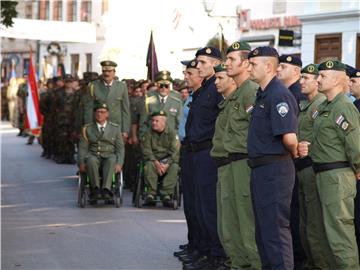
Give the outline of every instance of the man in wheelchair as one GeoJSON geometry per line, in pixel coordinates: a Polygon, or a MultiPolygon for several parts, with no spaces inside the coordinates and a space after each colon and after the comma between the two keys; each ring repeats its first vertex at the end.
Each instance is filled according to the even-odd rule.
{"type": "Polygon", "coordinates": [[[153,204],[157,195],[158,178],[163,176],[163,181],[159,191],[164,205],[169,205],[174,192],[175,184],[176,186],[179,167],[178,165],[179,159],[179,142],[177,134],[174,130],[167,126],[167,120],[166,113],[162,111],[152,113],[152,128],[145,133],[141,140],[141,145],[143,153],[144,163],[144,174],[145,182],[148,187],[148,191],[146,201],[147,204],[153,204]]]}
{"type": "Polygon", "coordinates": [[[124,145],[120,128],[117,124],[107,121],[109,114],[107,104],[95,102],[94,107],[95,120],[94,123],[88,124],[83,127],[78,152],[78,164],[80,172],[86,172],[89,178],[90,186],[90,199],[109,198],[113,196],[111,189],[112,183],[112,175],[121,171],[124,159],[124,145]],[[102,184],[100,181],[100,170],[102,173],[102,184]]]}

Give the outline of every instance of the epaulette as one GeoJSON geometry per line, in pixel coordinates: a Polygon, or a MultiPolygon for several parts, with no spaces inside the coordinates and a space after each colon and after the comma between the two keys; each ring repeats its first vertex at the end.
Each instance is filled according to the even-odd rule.
{"type": "Polygon", "coordinates": [[[94,97],[94,86],[93,82],[89,82],[88,85],[89,93],[91,97],[94,97]]]}
{"type": "Polygon", "coordinates": [[[108,123],[111,125],[116,126],[114,127],[119,127],[119,125],[115,123],[109,121],[108,123]]]}
{"type": "Polygon", "coordinates": [[[83,136],[86,141],[87,143],[88,141],[88,139],[86,133],[87,127],[88,127],[92,124],[87,124],[83,126],[82,130],[82,134],[83,136]]]}
{"type": "Polygon", "coordinates": [[[178,98],[179,97],[171,96],[169,95],[169,98],[173,99],[181,103],[183,102],[178,98]]]}

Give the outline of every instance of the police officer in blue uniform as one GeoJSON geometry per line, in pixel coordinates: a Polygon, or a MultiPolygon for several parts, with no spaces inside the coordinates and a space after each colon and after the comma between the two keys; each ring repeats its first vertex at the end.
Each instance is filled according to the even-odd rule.
{"type": "Polygon", "coordinates": [[[290,229],[290,206],[295,177],[295,171],[292,157],[298,157],[297,150],[298,142],[296,138],[298,105],[294,97],[289,91],[276,77],[276,71],[278,64],[278,52],[273,48],[264,46],[255,49],[249,53],[249,61],[250,79],[258,83],[260,87],[257,94],[255,106],[253,110],[249,128],[248,143],[249,165],[252,169],[251,176],[251,192],[256,226],[255,230],[256,236],[256,241],[262,264],[262,269],[294,269],[292,246],[292,239],[290,229]]]}
{"type": "MultiPolygon", "coordinates": [[[[299,56],[287,54],[284,54],[279,57],[279,65],[277,69],[277,77],[289,90],[295,98],[299,107],[302,100],[307,100],[307,97],[301,93],[301,86],[300,82],[301,74],[302,62],[299,56]]],[[[291,203],[291,221],[290,223],[293,242],[293,246],[295,269],[301,269],[306,257],[305,252],[301,243],[300,236],[300,222],[299,201],[298,190],[299,192],[298,183],[298,179],[295,174],[295,181],[291,203]]]]}
{"type": "Polygon", "coordinates": [[[217,231],[216,187],[217,179],[217,167],[210,155],[210,151],[212,147],[212,139],[215,129],[215,123],[218,113],[218,105],[223,99],[222,95],[217,92],[215,85],[214,66],[220,64],[222,56],[219,50],[212,47],[206,47],[198,50],[196,54],[197,66],[200,75],[203,79],[201,88],[193,93],[193,99],[190,108],[185,128],[186,134],[184,141],[186,146],[191,152],[193,178],[195,185],[195,205],[196,215],[200,225],[200,233],[203,244],[200,251],[202,256],[196,258],[188,263],[184,263],[184,269],[218,269],[224,263],[225,257],[225,253],[219,239],[217,231]]]}

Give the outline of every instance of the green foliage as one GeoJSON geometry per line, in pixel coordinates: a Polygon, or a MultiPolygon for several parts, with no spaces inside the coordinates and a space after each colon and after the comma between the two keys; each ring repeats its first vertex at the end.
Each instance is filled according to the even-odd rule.
{"type": "Polygon", "coordinates": [[[14,19],[17,15],[16,7],[18,3],[17,1],[2,1],[0,2],[1,8],[1,19],[0,23],[5,26],[8,27],[13,25],[13,17],[14,19]]]}
{"type": "Polygon", "coordinates": [[[225,59],[226,53],[226,51],[228,47],[229,46],[224,38],[224,36],[223,34],[221,39],[222,41],[222,45],[221,50],[220,47],[220,43],[219,34],[216,34],[214,37],[209,40],[206,46],[209,46],[214,47],[218,49],[222,52],[221,53],[223,57],[223,59],[225,59]]]}

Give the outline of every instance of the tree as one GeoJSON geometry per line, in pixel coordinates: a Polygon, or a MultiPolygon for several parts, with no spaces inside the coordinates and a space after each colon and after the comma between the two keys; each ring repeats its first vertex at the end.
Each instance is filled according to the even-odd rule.
{"type": "Polygon", "coordinates": [[[0,2],[1,6],[1,19],[0,23],[6,27],[12,26],[13,24],[13,17],[14,19],[17,15],[16,7],[18,3],[17,1],[2,1],[0,2]]]}
{"type": "MultiPolygon", "coordinates": [[[[215,36],[208,41],[207,46],[215,47],[216,48],[220,50],[220,43],[219,34],[216,34],[215,36]]],[[[223,33],[221,39],[222,43],[221,49],[221,53],[224,59],[225,55],[226,57],[226,51],[228,47],[228,45],[225,39],[223,33]]]]}

